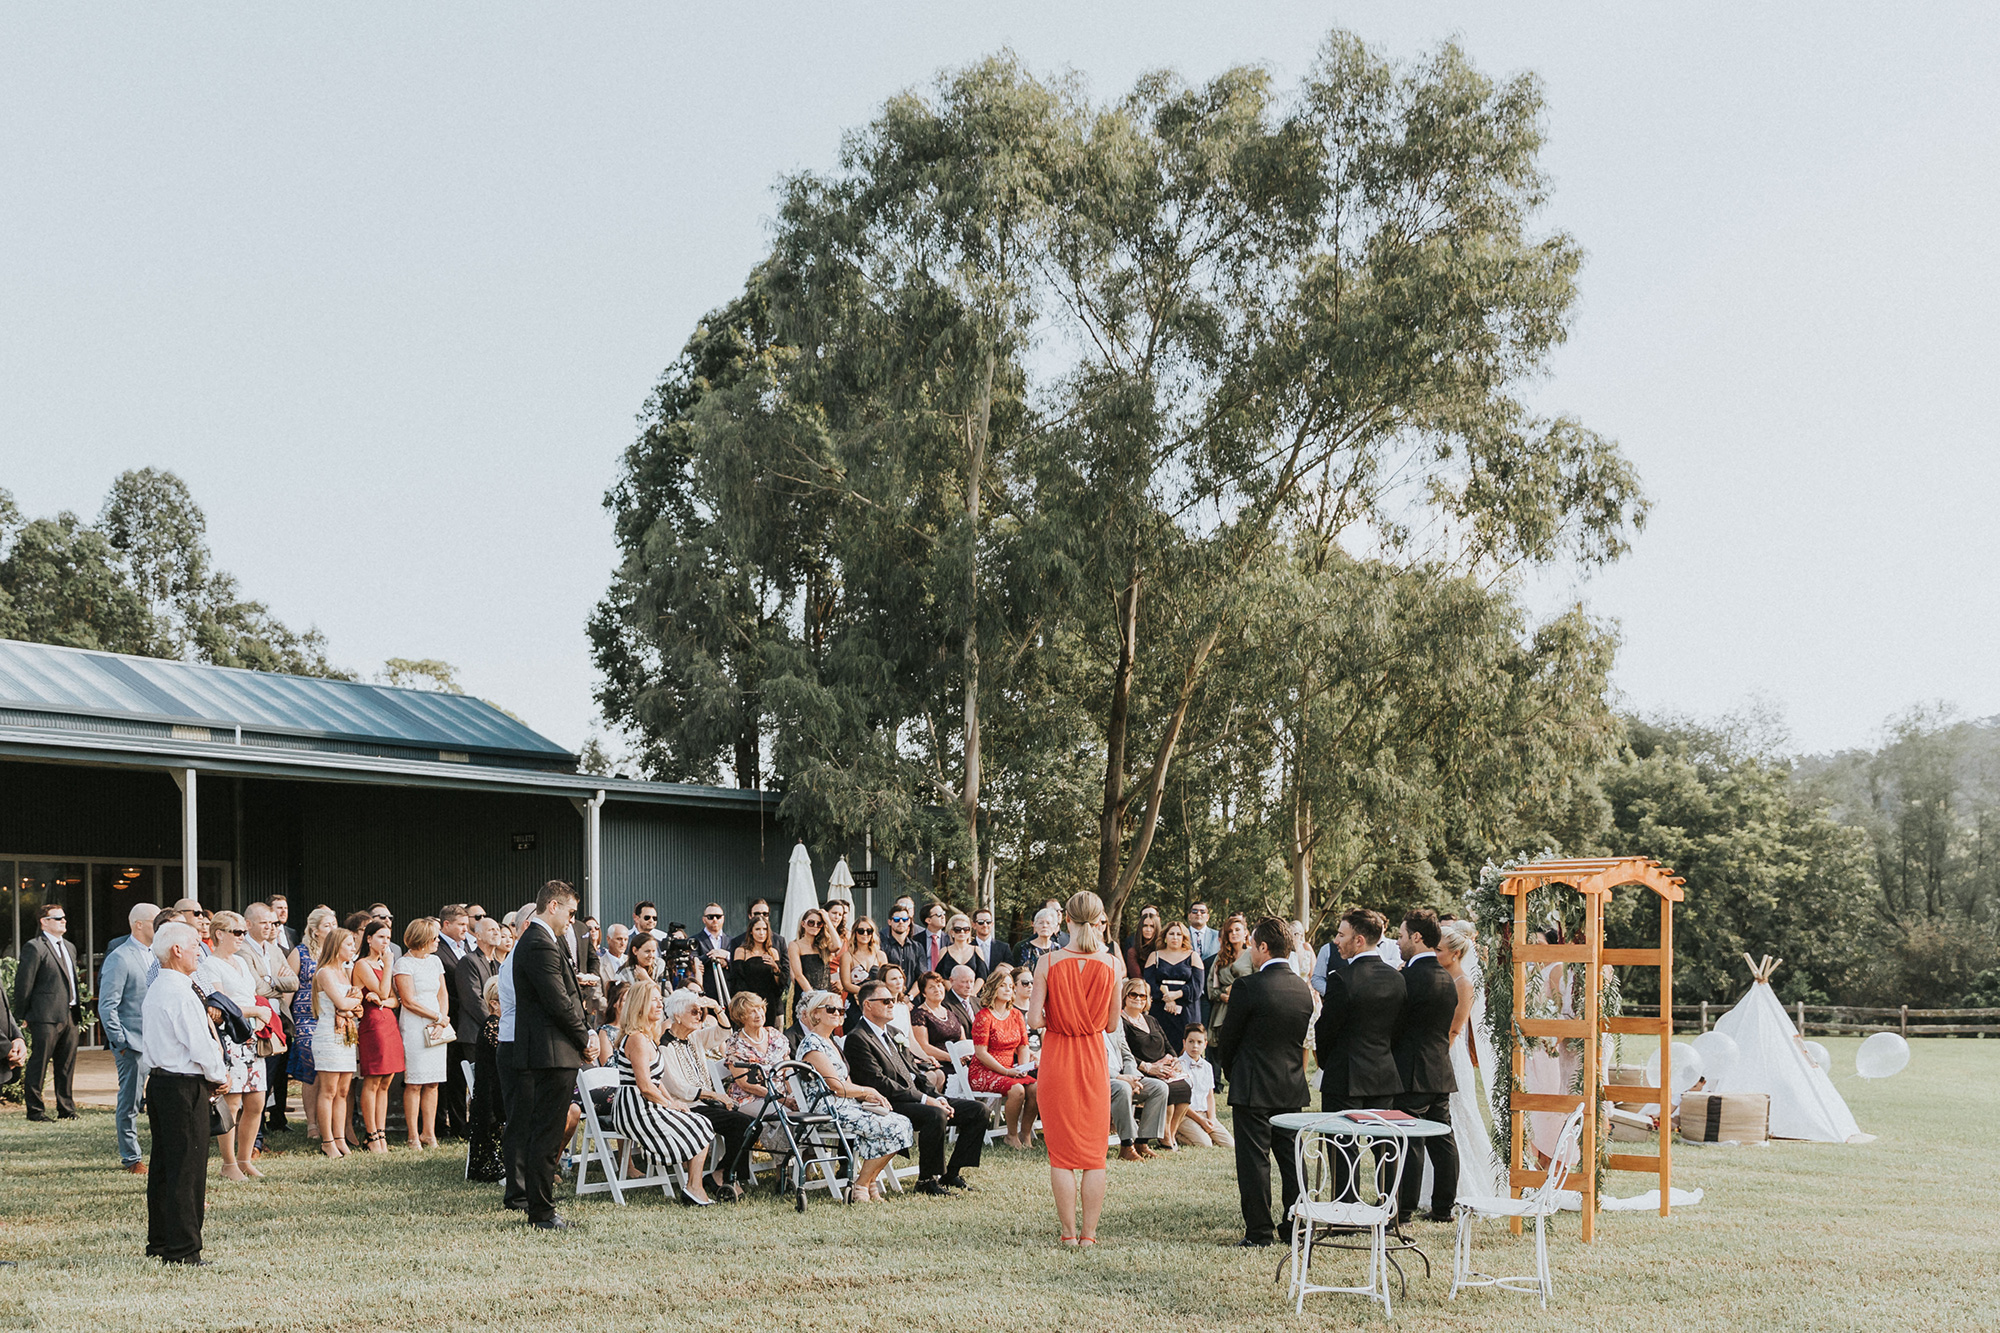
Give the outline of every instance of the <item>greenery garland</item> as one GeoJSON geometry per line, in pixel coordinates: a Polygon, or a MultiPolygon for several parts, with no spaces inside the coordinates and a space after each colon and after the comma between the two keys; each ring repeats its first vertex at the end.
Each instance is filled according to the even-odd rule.
{"type": "MultiPolygon", "coordinates": [[[[1482,980],[1486,990],[1485,1016],[1496,1067],[1490,1080],[1492,1156],[1509,1168],[1531,1169],[1530,1138],[1524,1134],[1522,1160],[1517,1161],[1512,1152],[1512,1093],[1528,1091],[1513,1074],[1513,1053],[1518,1047],[1526,1056],[1530,1039],[1515,1026],[1512,922],[1517,909],[1534,929],[1556,928],[1566,940],[1584,925],[1588,909],[1582,896],[1565,884],[1542,885],[1516,900],[1500,892],[1504,882],[1516,867],[1558,857],[1558,852],[1547,850],[1534,856],[1518,855],[1502,867],[1487,862],[1466,901],[1480,943],[1482,980]]],[[[1603,1100],[1593,1095],[1598,1119],[1593,1183],[1596,1197],[1602,1199],[1609,1149],[1608,1123],[1603,1100]]],[[[1563,1047],[1578,1058],[1569,1093],[1584,1097],[1583,1038],[1565,1038],[1556,1043],[1540,1039],[1546,1053],[1561,1055],[1563,1047]]],[[[1614,1016],[1622,1013],[1622,990],[1616,968],[1605,968],[1600,987],[1601,1015],[1614,1016]]],[[[1530,1019],[1559,1018],[1560,1003],[1544,991],[1524,998],[1524,1016],[1530,1019]]],[[[1571,996],[1583,995],[1588,964],[1568,963],[1571,996]]],[[[1614,1061],[1621,1052],[1614,1041],[1614,1061]]]]}

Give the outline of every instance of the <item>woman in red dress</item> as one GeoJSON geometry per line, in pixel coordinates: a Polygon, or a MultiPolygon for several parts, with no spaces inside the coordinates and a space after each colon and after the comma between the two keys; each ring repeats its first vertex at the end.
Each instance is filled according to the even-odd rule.
{"type": "Polygon", "coordinates": [[[389,1086],[395,1075],[405,1071],[405,1055],[396,1011],[398,1004],[390,978],[395,963],[389,949],[392,940],[388,923],[376,919],[363,928],[363,952],[352,968],[352,978],[363,994],[363,1012],[359,1028],[358,1069],[363,1079],[359,1102],[369,1152],[387,1153],[386,1119],[389,1086]]]}
{"type": "Polygon", "coordinates": [[[1004,1140],[1011,1149],[1031,1149],[1036,1113],[1036,1081],[1028,1056],[1027,1028],[1022,1015],[1013,1008],[1014,982],[1011,968],[1002,967],[990,975],[981,993],[981,1010],[973,1019],[972,1036],[975,1048],[967,1069],[967,1083],[973,1091],[1003,1095],[1004,1140]]]}
{"type": "Polygon", "coordinates": [[[1099,896],[1086,891],[1071,898],[1065,909],[1070,937],[1068,946],[1045,955],[1039,963],[1027,1022],[1044,1031],[1038,1075],[1038,1097],[1063,1245],[1094,1244],[1106,1187],[1105,1160],[1110,1128],[1110,1084],[1105,1037],[1120,1025],[1117,994],[1123,970],[1114,952],[1104,946],[1098,922],[1105,912],[1099,896]],[[1079,1190],[1073,1172],[1083,1172],[1079,1190]],[[1081,1230],[1078,1225],[1078,1196],[1081,1200],[1081,1230]]]}

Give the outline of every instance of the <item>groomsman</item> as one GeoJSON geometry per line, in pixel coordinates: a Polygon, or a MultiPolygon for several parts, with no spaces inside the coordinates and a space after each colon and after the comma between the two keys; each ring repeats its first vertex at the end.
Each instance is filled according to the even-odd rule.
{"type": "Polygon", "coordinates": [[[42,907],[39,933],[21,949],[13,996],[13,1011],[29,1033],[30,1051],[26,1071],[26,1118],[31,1121],[49,1121],[41,1089],[53,1062],[57,1117],[70,1120],[78,1115],[71,1091],[78,1041],[79,995],[76,952],[66,939],[66,910],[56,902],[42,907]]]}
{"type": "Polygon", "coordinates": [[[569,1225],[555,1212],[553,1192],[577,1071],[587,1059],[596,1060],[599,1037],[588,1027],[574,959],[574,945],[570,930],[577,903],[575,891],[568,883],[549,881],[538,895],[535,913],[509,956],[514,1002],[513,1060],[519,1082],[509,1113],[509,1134],[515,1159],[508,1163],[510,1184],[519,1179],[529,1223],[540,1229],[564,1229],[569,1225]],[[513,1134],[515,1117],[524,1121],[521,1134],[513,1134]]]}
{"type": "MultiPolygon", "coordinates": [[[[1406,994],[1394,1037],[1395,1062],[1404,1087],[1396,1109],[1450,1127],[1450,1095],[1457,1089],[1450,1057],[1450,1034],[1459,999],[1455,983],[1435,954],[1441,936],[1439,921],[1430,910],[1418,909],[1405,916],[1400,944],[1407,959],[1403,972],[1406,994]]],[[[1449,1133],[1417,1141],[1428,1154],[1433,1176],[1431,1218],[1437,1221],[1450,1220],[1460,1170],[1455,1137],[1449,1133]]],[[[1404,1219],[1416,1212],[1424,1174],[1412,1151],[1399,1188],[1399,1212],[1404,1219]]]]}
{"type": "Polygon", "coordinates": [[[1274,1243],[1277,1224],[1271,1209],[1270,1158],[1276,1157],[1281,1185],[1281,1217],[1288,1217],[1299,1195],[1294,1132],[1273,1128],[1272,1116],[1300,1110],[1309,1100],[1302,1053],[1311,1022],[1312,996],[1308,983],[1286,963],[1293,944],[1288,925],[1269,917],[1252,931],[1251,954],[1256,971],[1236,982],[1214,1052],[1215,1067],[1227,1070],[1235,1138],[1235,1163],[1245,1234],[1239,1246],[1260,1248],[1274,1243]]]}
{"type": "Polygon", "coordinates": [[[1322,1109],[1328,1112],[1361,1108],[1392,1109],[1404,1088],[1394,1055],[1393,1041],[1406,997],[1405,979],[1376,953],[1386,922],[1379,913],[1358,908],[1342,916],[1332,944],[1347,966],[1329,968],[1320,1019],[1315,1034],[1317,1056],[1322,1073],[1322,1109]]]}

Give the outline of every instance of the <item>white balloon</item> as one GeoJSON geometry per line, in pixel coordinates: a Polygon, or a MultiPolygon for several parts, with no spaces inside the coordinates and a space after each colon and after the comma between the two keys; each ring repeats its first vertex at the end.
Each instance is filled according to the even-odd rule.
{"type": "Polygon", "coordinates": [[[1873,1079],[1892,1076],[1906,1067],[1910,1059],[1910,1050],[1906,1041],[1896,1033],[1883,1032],[1867,1037],[1856,1054],[1856,1072],[1860,1077],[1873,1079]]]}
{"type": "MultiPolygon", "coordinates": [[[[1704,1076],[1704,1064],[1700,1053],[1693,1045],[1676,1041],[1671,1046],[1673,1086],[1670,1090],[1673,1095],[1677,1096],[1687,1091],[1704,1076]]],[[[1656,1050],[1649,1058],[1646,1068],[1647,1086],[1659,1087],[1660,1067],[1660,1052],[1656,1050]]]]}
{"type": "Polygon", "coordinates": [[[1822,1070],[1830,1074],[1832,1069],[1832,1056],[1830,1050],[1821,1043],[1814,1041],[1807,1041],[1802,1044],[1807,1053],[1819,1066],[1822,1070]]]}
{"type": "Polygon", "coordinates": [[[1703,1066],[1712,1087],[1727,1076],[1740,1057],[1740,1048],[1733,1038],[1720,1031],[1709,1031],[1698,1036],[1693,1043],[1693,1047],[1700,1055],[1703,1066]]]}

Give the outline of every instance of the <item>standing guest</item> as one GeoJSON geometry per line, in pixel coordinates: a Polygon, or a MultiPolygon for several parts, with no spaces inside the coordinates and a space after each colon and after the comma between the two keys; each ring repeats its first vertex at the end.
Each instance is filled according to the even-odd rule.
{"type": "Polygon", "coordinates": [[[527,1205],[527,1183],[521,1172],[525,1157],[520,1140],[529,1127],[525,1109],[525,1088],[515,1040],[518,1014],[518,997],[514,981],[515,939],[527,930],[536,910],[532,902],[507,915],[508,925],[503,927],[498,937],[501,950],[495,971],[500,1005],[496,1059],[503,1125],[501,1148],[504,1184],[501,1203],[506,1209],[525,1212],[527,1205]]]}
{"type": "MultiPolygon", "coordinates": [[[[989,1120],[983,1102],[937,1096],[929,1078],[912,1065],[888,1028],[888,989],[880,982],[870,982],[863,992],[863,1020],[858,1029],[846,1035],[842,1051],[853,1082],[884,1094],[891,1108],[910,1122],[919,1150],[919,1193],[942,1195],[949,1189],[970,1189],[962,1171],[979,1166],[989,1120]],[[958,1129],[950,1161],[945,1160],[944,1143],[948,1126],[958,1129]]],[[[821,992],[806,1008],[823,1028],[843,1011],[837,999],[821,992]]]]}
{"type": "Polygon", "coordinates": [[[1214,1095],[1216,1081],[1214,1068],[1205,1058],[1207,1031],[1203,1025],[1191,1023],[1186,1031],[1182,1062],[1184,1075],[1192,1094],[1179,1128],[1178,1138],[1192,1146],[1207,1147],[1211,1146],[1234,1147],[1234,1140],[1216,1114],[1214,1095]]]}
{"type": "Polygon", "coordinates": [[[382,922],[392,930],[390,949],[392,957],[400,959],[402,951],[394,942],[393,932],[394,924],[394,914],[384,902],[374,902],[366,910],[369,919],[382,922]]]}
{"type": "Polygon", "coordinates": [[[106,954],[99,975],[98,1015],[106,1045],[113,1051],[118,1080],[116,1110],[117,1140],[122,1170],[143,1175],[147,1169],[140,1153],[136,1124],[142,1084],[143,1036],[143,1011],[150,963],[156,962],[151,951],[157,907],[142,902],[129,911],[130,934],[106,954]]]}
{"type": "MultiPolygon", "coordinates": [[[[767,899],[757,897],[749,903],[746,914],[746,930],[729,940],[731,951],[743,945],[749,936],[750,929],[760,917],[768,925],[772,918],[772,909],[767,899]]],[[[784,939],[774,930],[771,935],[779,958],[781,975],[787,970],[786,961],[787,948],[784,939]]]]}
{"type": "MultiPolygon", "coordinates": [[[[473,1083],[468,1089],[468,1138],[484,1133],[488,1147],[478,1154],[468,1147],[468,1162],[492,1163],[498,1160],[499,1098],[497,1060],[497,996],[492,1006],[487,1003],[487,990],[494,977],[498,922],[481,912],[473,921],[473,949],[463,958],[452,979],[460,1013],[470,1015],[470,1031],[458,1029],[459,1038],[465,1039],[474,1068],[473,1083]],[[486,1102],[476,1104],[477,1080],[487,1079],[486,1102]],[[489,1018],[495,1031],[488,1033],[489,1018]]],[[[498,1175],[490,1174],[480,1179],[498,1179],[498,1175]]]]}
{"type": "MultiPolygon", "coordinates": [[[[862,1160],[849,1189],[850,1203],[873,1202],[884,1196],[879,1176],[895,1153],[907,1151],[916,1141],[916,1130],[908,1114],[898,1114],[887,1093],[854,1078],[848,1057],[832,1038],[833,1029],[843,1021],[846,1008],[837,994],[819,990],[802,999],[800,1009],[804,1029],[799,1058],[819,1073],[819,1080],[804,1080],[811,1112],[834,1118],[862,1160]]],[[[882,1032],[875,1020],[886,1017],[887,993],[881,982],[867,983],[862,998],[863,1016],[857,1031],[882,1032]]],[[[859,1038],[851,1034],[845,1040],[850,1050],[859,1038]]],[[[929,1193],[943,1192],[934,1183],[929,1193]]]]}
{"type": "Polygon", "coordinates": [[[1188,927],[1177,920],[1164,927],[1160,947],[1141,974],[1153,991],[1153,1015],[1166,1036],[1169,1049],[1177,1053],[1182,1049],[1182,1035],[1187,1024],[1202,1022],[1205,978],[1199,958],[1195,955],[1188,927]]]}
{"type": "Polygon", "coordinates": [[[1137,931],[1125,939],[1124,946],[1126,976],[1136,978],[1141,975],[1159,944],[1161,933],[1161,918],[1158,908],[1150,905],[1142,909],[1137,931]]]}
{"type": "Polygon", "coordinates": [[[665,940],[666,932],[658,928],[658,912],[655,904],[649,901],[642,901],[633,908],[632,935],[634,940],[641,934],[651,935],[655,940],[665,940]]]}
{"type": "MultiPolygon", "coordinates": [[[[502,1126],[497,1058],[500,999],[498,978],[489,976],[482,986],[481,1003],[483,1017],[476,1030],[473,1085],[470,1103],[466,1179],[492,1183],[504,1180],[506,1174],[501,1152],[502,1126]]],[[[459,978],[463,984],[466,974],[462,971],[459,978]]]]}
{"type": "Polygon", "coordinates": [[[1218,931],[1209,925],[1210,909],[1206,903],[1197,902],[1188,906],[1187,923],[1194,949],[1206,968],[1209,962],[1216,957],[1220,947],[1221,937],[1218,931]]]}
{"type": "Polygon", "coordinates": [[[923,916],[923,927],[920,934],[926,953],[924,971],[938,970],[938,959],[951,940],[946,929],[948,911],[942,902],[932,902],[925,910],[923,916]]]}
{"type": "Polygon", "coordinates": [[[199,936],[191,927],[174,921],[156,931],[152,948],[163,969],[156,984],[149,988],[142,1011],[143,1057],[151,1071],[146,1087],[152,1154],[147,1186],[147,1255],[171,1264],[206,1265],[202,1252],[210,1120],[208,1100],[226,1090],[228,1077],[222,1047],[192,978],[201,956],[199,936]]]}
{"type": "Polygon", "coordinates": [[[880,946],[878,928],[873,919],[863,916],[852,927],[849,946],[844,957],[838,991],[851,999],[858,998],[859,989],[867,980],[880,978],[882,971],[889,963],[888,955],[880,946]]]}
{"type": "Polygon", "coordinates": [[[1060,947],[1055,937],[1061,921],[1061,912],[1053,907],[1045,907],[1037,911],[1033,920],[1033,935],[1012,950],[1016,966],[1035,971],[1042,957],[1060,947]]]}
{"type": "Polygon", "coordinates": [[[1027,1027],[1022,1016],[1013,1009],[1014,983],[1012,971],[1004,965],[990,976],[980,995],[981,1007],[972,1024],[973,1055],[967,1066],[967,1084],[974,1092],[1003,1095],[1004,1142],[1013,1149],[1031,1149],[1036,1117],[1036,1081],[1028,1057],[1027,1027]]]}
{"type": "Polygon", "coordinates": [[[288,1048],[294,1023],[290,1013],[298,986],[297,968],[289,949],[278,944],[275,914],[269,905],[259,901],[246,908],[245,919],[250,933],[245,949],[259,975],[258,998],[279,1015],[280,1029],[287,1034],[285,1042],[275,1046],[272,1054],[263,1057],[266,1072],[265,1129],[272,1134],[288,1130],[286,1117],[288,1048]]]}
{"type": "Polygon", "coordinates": [[[790,949],[790,975],[796,994],[802,996],[809,991],[830,988],[834,974],[829,969],[839,967],[840,946],[823,909],[813,908],[802,915],[796,935],[790,949]]]}
{"type": "MultiPolygon", "coordinates": [[[[1439,961],[1440,922],[1428,908],[1407,913],[1402,927],[1401,950],[1408,961],[1401,972],[1407,991],[1394,1034],[1394,1057],[1404,1089],[1396,1107],[1420,1119],[1451,1126],[1451,1094],[1458,1089],[1451,1059],[1452,1029],[1461,1003],[1457,982],[1439,961]]],[[[1449,1222],[1457,1195],[1459,1159],[1455,1137],[1449,1133],[1422,1140],[1433,1178],[1431,1218],[1449,1222]]],[[[1423,1171],[1413,1162],[1404,1172],[1399,1191],[1399,1215],[1405,1219],[1416,1212],[1422,1187],[1423,1171]]]]}
{"type": "Polygon", "coordinates": [[[389,955],[389,926],[370,918],[361,928],[359,954],[351,970],[352,981],[362,992],[363,1005],[357,1047],[357,1071],[362,1084],[358,1096],[368,1151],[387,1154],[386,1118],[390,1083],[405,1070],[405,1057],[397,1013],[399,1002],[392,979],[395,964],[389,955]]]}
{"type": "Polygon", "coordinates": [[[289,1076],[303,1085],[301,1097],[308,1126],[309,1143],[323,1145],[316,1086],[315,1035],[317,1024],[313,984],[319,950],[336,920],[331,909],[315,908],[308,916],[296,948],[298,985],[291,1002],[294,1030],[288,1064],[289,1076]]]}
{"type": "MultiPolygon", "coordinates": [[[[617,1132],[637,1144],[653,1162],[680,1164],[687,1179],[682,1191],[689,1202],[702,1207],[712,1203],[704,1187],[705,1163],[717,1134],[708,1121],[691,1110],[699,1089],[673,1080],[660,1043],[666,1026],[665,1005],[657,983],[641,979],[628,990],[618,1017],[621,1041],[614,1060],[620,1083],[613,1101],[612,1120],[617,1132]]],[[[697,1003],[691,994],[685,1004],[697,1003]]]]}
{"type": "Polygon", "coordinates": [[[703,907],[701,927],[693,938],[703,965],[702,992],[720,1006],[727,1006],[730,990],[728,974],[733,954],[730,937],[725,929],[726,914],[720,902],[710,902],[703,907]]]}
{"type": "Polygon", "coordinates": [[[1071,942],[1063,948],[1040,960],[1028,1023],[1044,1032],[1039,1078],[1044,1140],[1049,1154],[1051,1187],[1060,1224],[1060,1243],[1067,1245],[1096,1244],[1096,1230],[1105,1194],[1105,1139],[1110,1121],[1110,1078],[1104,1037],[1119,1027],[1119,967],[1116,955],[1103,945],[1096,923],[1105,911],[1096,894],[1080,891],[1066,907],[1071,942]],[[1082,1172],[1080,1185],[1073,1173],[1082,1172]]]}
{"type": "Polygon", "coordinates": [[[456,983],[458,967],[470,955],[476,952],[468,909],[457,903],[441,908],[437,919],[440,935],[436,955],[444,967],[448,1014],[455,1036],[446,1051],[446,1078],[439,1095],[440,1136],[449,1139],[463,1138],[467,1128],[467,1094],[464,1066],[473,1059],[472,1039],[482,1012],[478,1007],[461,1011],[459,989],[456,983]]]}
{"type": "Polygon", "coordinates": [[[269,896],[269,903],[274,919],[274,939],[279,948],[289,953],[299,944],[297,933],[289,926],[289,907],[287,895],[280,893],[274,893],[269,896]]]}
{"type": "Polygon", "coordinates": [[[1213,1002],[1210,1017],[1212,1030],[1219,1031],[1226,1019],[1228,1001],[1235,982],[1252,974],[1254,968],[1249,949],[1249,928],[1244,914],[1236,913],[1229,917],[1222,928],[1220,944],[1207,971],[1207,985],[1213,1002]]]}
{"type": "Polygon", "coordinates": [[[912,1033],[919,1049],[928,1059],[939,1064],[948,1064],[949,1058],[946,1049],[947,1043],[965,1040],[969,1037],[969,1023],[961,1017],[957,1007],[946,1003],[950,992],[946,979],[934,971],[924,975],[921,980],[921,1001],[911,1009],[912,1033]]]}
{"type": "Polygon", "coordinates": [[[1309,983],[1293,971],[1288,962],[1293,937],[1283,922],[1268,917],[1252,931],[1251,955],[1257,971],[1234,985],[1226,1026],[1217,1034],[1216,1064],[1228,1071],[1235,1133],[1235,1154],[1239,1199],[1246,1230],[1240,1246],[1267,1247],[1275,1240],[1275,1225],[1271,1209],[1270,1158],[1276,1155],[1281,1183],[1282,1216],[1289,1217],[1299,1194],[1294,1132],[1272,1127],[1272,1116],[1301,1110],[1309,1098],[1301,1052],[1312,1019],[1313,997],[1309,983]]]}
{"type": "Polygon", "coordinates": [[[359,1026],[363,1004],[362,990],[352,983],[351,970],[358,953],[358,938],[342,927],[328,928],[321,943],[313,976],[313,1083],[323,1156],[344,1157],[351,1151],[344,1134],[351,1123],[350,1086],[358,1065],[359,1026]]]}
{"type": "Polygon", "coordinates": [[[851,927],[853,919],[853,904],[845,889],[836,886],[829,889],[825,906],[831,928],[843,947],[843,953],[851,938],[851,927]]]}
{"type": "Polygon", "coordinates": [[[978,908],[973,915],[973,943],[987,967],[987,975],[997,968],[1013,966],[1015,960],[1013,953],[1006,942],[995,937],[994,932],[995,917],[991,909],[978,908]]]}
{"type": "Polygon", "coordinates": [[[416,1149],[438,1146],[436,1125],[439,1089],[444,1083],[450,1042],[447,985],[444,967],[436,952],[440,935],[437,920],[420,917],[409,924],[404,934],[404,954],[395,967],[396,995],[400,1005],[401,1042],[405,1067],[403,1098],[409,1146],[416,1149]]]}
{"type": "Polygon", "coordinates": [[[890,1016],[889,1024],[891,1028],[901,1032],[906,1040],[914,1043],[914,1035],[911,1017],[912,1008],[908,999],[906,978],[902,968],[894,964],[890,964],[881,969],[880,978],[891,990],[890,1016]]]}
{"type": "Polygon", "coordinates": [[[752,1119],[736,1110],[722,1084],[710,1073],[709,1060],[719,1060],[727,1028],[707,1021],[712,1014],[719,1016],[713,1000],[687,989],[663,998],[662,1005],[667,1024],[666,1038],[660,1042],[666,1070],[663,1079],[671,1094],[675,1089],[693,1089],[694,1094],[688,1109],[709,1122],[721,1146],[711,1153],[705,1191],[732,1199],[741,1197],[742,1187],[737,1182],[743,1170],[745,1141],[752,1119]]]}
{"type": "Polygon", "coordinates": [[[1165,1083],[1168,1091],[1167,1120],[1160,1137],[1153,1146],[1159,1151],[1173,1151],[1179,1124],[1192,1097],[1192,1090],[1187,1082],[1178,1056],[1171,1050],[1166,1033],[1153,1012],[1153,997],[1147,982],[1133,978],[1122,984],[1124,1035],[1141,1072],[1165,1083]]]}
{"type": "Polygon", "coordinates": [[[973,967],[965,964],[960,964],[951,968],[947,975],[949,979],[949,992],[946,998],[946,1004],[959,1019],[967,1039],[970,1035],[973,1018],[979,1006],[977,997],[979,982],[973,967]]]}
{"type": "Polygon", "coordinates": [[[767,1013],[784,1013],[783,998],[785,990],[785,965],[767,910],[761,914],[753,913],[746,931],[737,938],[732,950],[729,983],[732,994],[731,1011],[733,1015],[735,997],[747,992],[757,997],[764,1003],[767,1013]]]}
{"type": "Polygon", "coordinates": [[[25,1096],[28,1121],[49,1121],[43,1097],[43,1085],[53,1064],[57,1118],[72,1119],[78,1115],[73,1097],[73,1074],[78,1042],[78,1023],[81,1013],[75,948],[66,940],[67,913],[60,903],[45,903],[40,912],[40,932],[20,950],[13,995],[13,1011],[29,1033],[30,1053],[27,1064],[25,1096]]]}
{"type": "Polygon", "coordinates": [[[196,898],[185,897],[174,902],[174,910],[180,913],[185,921],[196,930],[200,940],[200,946],[204,956],[211,950],[211,926],[209,913],[204,909],[196,898]]]}
{"type": "MultiPolygon", "coordinates": [[[[265,1064],[256,1054],[254,1038],[241,1044],[224,1037],[222,1043],[228,1068],[226,1098],[235,1116],[234,1129],[219,1137],[223,1180],[239,1182],[264,1176],[254,1163],[253,1154],[262,1116],[265,1087],[265,1064]]],[[[246,918],[232,911],[218,911],[211,919],[212,953],[197,966],[195,983],[206,994],[220,993],[235,1005],[253,1034],[269,1025],[273,1013],[257,996],[259,977],[249,954],[246,918]]]]}
{"type": "Polygon", "coordinates": [[[888,914],[886,935],[881,939],[881,947],[890,964],[900,967],[911,986],[930,969],[928,951],[922,938],[914,928],[914,909],[907,899],[899,899],[888,914]]]}
{"type": "Polygon", "coordinates": [[[1322,1073],[1322,1109],[1328,1112],[1360,1108],[1391,1109],[1404,1088],[1394,1059],[1393,1040],[1407,992],[1404,979],[1376,951],[1385,923],[1379,913],[1357,908],[1341,918],[1333,943],[1347,966],[1330,972],[1315,1035],[1318,1062],[1322,1073]]]}
{"type": "Polygon", "coordinates": [[[952,915],[948,928],[950,941],[941,952],[936,964],[937,970],[950,977],[955,977],[957,967],[966,967],[972,974],[971,985],[961,998],[967,999],[968,1014],[977,1005],[969,998],[976,993],[978,984],[987,974],[988,966],[973,942],[971,918],[961,913],[952,915]]]}
{"type": "Polygon", "coordinates": [[[1293,920],[1290,924],[1294,942],[1293,950],[1287,957],[1295,973],[1302,977],[1309,977],[1316,965],[1304,921],[1293,920]]]}
{"type": "Polygon", "coordinates": [[[521,1180],[529,1224],[541,1229],[565,1229],[568,1225],[556,1212],[553,1199],[554,1182],[577,1072],[586,1059],[596,1062],[597,1036],[588,1029],[575,968],[558,938],[569,929],[576,907],[575,889],[562,881],[549,881],[538,895],[534,914],[515,946],[510,967],[515,995],[514,1056],[521,1082],[517,1105],[509,1108],[510,1132],[515,1118],[526,1121],[524,1133],[509,1136],[518,1151],[518,1163],[508,1162],[509,1176],[521,1180]]]}

